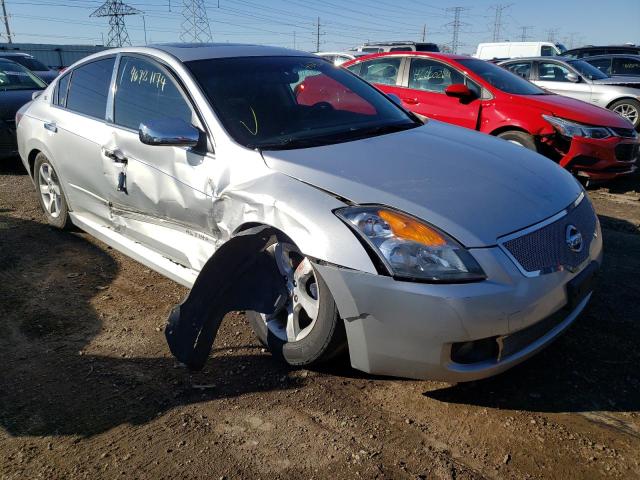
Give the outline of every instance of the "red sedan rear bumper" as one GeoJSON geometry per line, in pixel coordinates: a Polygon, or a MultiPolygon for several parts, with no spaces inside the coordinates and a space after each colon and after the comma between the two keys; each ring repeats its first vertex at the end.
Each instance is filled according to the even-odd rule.
{"type": "Polygon", "coordinates": [[[560,165],[570,170],[580,176],[584,176],[595,181],[605,181],[633,173],[637,168],[636,163],[639,156],[640,143],[635,139],[619,137],[611,137],[604,139],[595,139],[580,137],[574,137],[566,154],[560,159],[560,165]]]}

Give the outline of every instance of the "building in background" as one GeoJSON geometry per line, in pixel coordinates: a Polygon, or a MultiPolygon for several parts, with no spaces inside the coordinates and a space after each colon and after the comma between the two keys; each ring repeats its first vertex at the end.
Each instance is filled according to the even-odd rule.
{"type": "Polygon", "coordinates": [[[17,51],[27,53],[51,68],[58,70],[62,68],[67,67],[83,57],[109,48],[101,45],[67,45],[45,44],[23,43],[0,43],[0,51],[17,51]]]}

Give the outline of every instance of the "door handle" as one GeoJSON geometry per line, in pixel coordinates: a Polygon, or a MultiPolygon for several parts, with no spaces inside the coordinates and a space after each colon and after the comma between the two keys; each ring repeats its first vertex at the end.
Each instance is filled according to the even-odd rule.
{"type": "Polygon", "coordinates": [[[402,98],[402,101],[408,104],[414,105],[419,103],[418,99],[416,98],[412,98],[404,97],[406,98],[402,98]]]}
{"type": "Polygon", "coordinates": [[[44,128],[54,133],[58,132],[57,131],[57,127],[55,123],[51,122],[45,122],[44,124],[44,128]]]}
{"type": "Polygon", "coordinates": [[[126,156],[119,150],[109,150],[103,147],[102,152],[104,156],[110,159],[115,163],[126,165],[128,164],[128,160],[126,156]]]}

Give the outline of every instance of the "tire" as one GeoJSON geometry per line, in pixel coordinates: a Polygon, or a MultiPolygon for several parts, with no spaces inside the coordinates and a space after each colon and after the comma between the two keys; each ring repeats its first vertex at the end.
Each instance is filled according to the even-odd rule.
{"type": "MultiPolygon", "coordinates": [[[[291,257],[297,254],[298,258],[294,265],[293,276],[296,281],[296,288],[292,291],[286,305],[277,312],[269,317],[252,311],[247,311],[246,316],[259,341],[269,349],[275,357],[293,366],[315,366],[330,361],[346,351],[346,334],[343,322],[339,316],[335,302],[326,284],[307,259],[301,256],[298,249],[289,244],[276,244],[272,250],[274,257],[278,256],[282,250],[287,251],[293,255],[283,255],[291,257]],[[309,330],[302,336],[306,329],[299,330],[302,338],[295,340],[288,338],[289,332],[283,324],[289,324],[288,315],[292,315],[291,311],[296,309],[293,299],[302,288],[308,290],[308,283],[316,285],[315,290],[317,298],[317,314],[314,321],[308,326],[309,330]],[[292,249],[280,249],[281,245],[288,245],[292,249]]],[[[287,274],[278,264],[279,268],[286,278],[287,274]]],[[[299,312],[299,317],[305,316],[299,312]]],[[[303,324],[301,319],[299,325],[303,324]]]]}
{"type": "Polygon", "coordinates": [[[49,224],[54,227],[60,229],[70,229],[72,225],[69,214],[68,204],[59,178],[57,173],[48,159],[43,153],[38,153],[35,159],[34,166],[34,177],[38,198],[46,219],[49,224]]]}
{"type": "Polygon", "coordinates": [[[629,99],[622,99],[615,102],[610,105],[609,109],[622,116],[628,120],[633,124],[634,129],[640,130],[640,102],[634,99],[627,98],[629,99]]]}
{"type": "Polygon", "coordinates": [[[498,134],[497,137],[515,144],[533,151],[537,152],[538,150],[536,143],[533,137],[527,133],[521,131],[515,130],[508,130],[510,131],[505,131],[498,134]]]}

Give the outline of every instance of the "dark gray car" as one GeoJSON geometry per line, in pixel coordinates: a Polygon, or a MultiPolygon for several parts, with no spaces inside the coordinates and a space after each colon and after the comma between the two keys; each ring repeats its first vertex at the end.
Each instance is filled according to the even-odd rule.
{"type": "Polygon", "coordinates": [[[15,125],[15,116],[18,109],[30,101],[34,92],[40,91],[47,87],[45,83],[19,64],[6,60],[0,59],[0,160],[17,156],[17,151],[15,125]]]}
{"type": "Polygon", "coordinates": [[[50,68],[29,54],[22,52],[6,52],[2,51],[0,54],[0,59],[6,59],[17,63],[30,70],[47,83],[47,84],[57,77],[58,73],[57,71],[50,68]]]}
{"type": "Polygon", "coordinates": [[[640,55],[598,55],[584,58],[585,61],[597,68],[609,77],[637,77],[638,81],[640,81],[640,55]]]}

